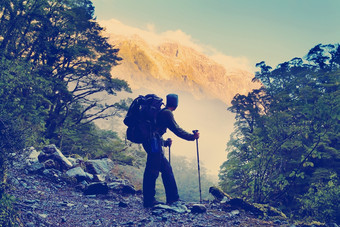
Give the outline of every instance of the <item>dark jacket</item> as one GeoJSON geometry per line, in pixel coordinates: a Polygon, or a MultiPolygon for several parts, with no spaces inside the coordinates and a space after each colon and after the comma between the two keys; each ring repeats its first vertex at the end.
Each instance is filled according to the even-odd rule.
{"type": "Polygon", "coordinates": [[[176,122],[173,115],[172,111],[166,108],[163,108],[159,113],[157,117],[157,131],[161,137],[166,131],[168,127],[175,135],[181,138],[190,141],[195,141],[194,134],[190,133],[187,132],[180,127],[176,122]]]}

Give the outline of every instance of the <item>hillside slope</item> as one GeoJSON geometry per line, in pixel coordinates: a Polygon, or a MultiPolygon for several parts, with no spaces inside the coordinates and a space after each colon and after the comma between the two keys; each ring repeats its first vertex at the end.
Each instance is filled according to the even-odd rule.
{"type": "Polygon", "coordinates": [[[120,64],[112,69],[112,75],[128,81],[133,90],[153,87],[152,90],[156,93],[166,90],[186,91],[198,97],[204,97],[217,98],[228,104],[237,93],[245,94],[249,91],[259,86],[251,81],[253,74],[241,68],[232,68],[228,69],[217,63],[207,56],[189,47],[184,46],[179,43],[173,42],[167,42],[157,45],[151,45],[136,35],[131,37],[121,36],[110,34],[110,42],[119,48],[119,56],[123,58],[120,64]]]}
{"type": "MultiPolygon", "coordinates": [[[[275,223],[258,219],[251,213],[239,210],[224,211],[218,203],[206,202],[207,211],[203,213],[195,213],[189,209],[194,205],[191,203],[187,203],[188,210],[184,212],[178,212],[173,210],[161,209],[143,209],[141,193],[131,190],[110,190],[105,193],[99,194],[99,192],[86,195],[81,189],[84,183],[74,184],[70,178],[61,177],[61,173],[55,169],[44,169],[43,171],[31,172],[39,165],[36,161],[27,165],[30,154],[26,152],[22,154],[15,154],[8,176],[8,180],[12,187],[9,192],[17,198],[15,205],[19,211],[22,226],[278,226],[284,223],[277,220],[275,223]]],[[[108,178],[115,179],[110,185],[120,185],[123,180],[119,179],[112,175],[108,178]]]]}

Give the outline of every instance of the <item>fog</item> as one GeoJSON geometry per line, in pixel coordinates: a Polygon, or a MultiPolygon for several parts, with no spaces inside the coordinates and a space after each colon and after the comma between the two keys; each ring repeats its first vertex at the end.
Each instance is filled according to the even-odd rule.
{"type": "MultiPolygon", "coordinates": [[[[198,97],[188,92],[175,90],[166,88],[161,89],[154,87],[149,88],[140,88],[130,93],[123,92],[118,93],[116,97],[105,96],[111,100],[105,100],[111,103],[129,97],[134,99],[140,95],[155,94],[162,98],[165,105],[166,101],[166,95],[170,93],[175,93],[179,95],[179,103],[178,107],[173,113],[176,121],[180,127],[189,132],[196,129],[200,131],[200,137],[198,141],[200,164],[207,169],[207,174],[212,174],[216,181],[221,164],[227,159],[226,145],[233,130],[235,119],[233,114],[227,110],[227,105],[220,100],[201,96],[198,97]]],[[[173,142],[171,149],[171,155],[184,156],[190,160],[197,159],[196,141],[187,141],[177,137],[169,130],[163,135],[163,139],[172,138],[173,142]]],[[[101,128],[117,131],[123,139],[127,128],[123,123],[123,116],[114,119],[98,122],[101,128]]],[[[164,148],[166,156],[168,158],[168,148],[164,148]]]]}
{"type": "MultiPolygon", "coordinates": [[[[207,170],[207,173],[213,175],[217,178],[220,165],[225,161],[227,156],[226,149],[226,145],[233,130],[234,119],[234,115],[227,110],[227,105],[220,100],[201,97],[197,98],[188,92],[178,91],[173,91],[165,89],[161,92],[158,91],[157,95],[164,99],[164,104],[166,101],[166,95],[169,93],[175,93],[179,95],[179,104],[177,109],[173,112],[176,121],[180,127],[189,132],[196,129],[200,131],[200,137],[198,141],[200,164],[204,166],[207,170]]],[[[175,135],[168,129],[167,132],[163,137],[164,139],[168,138],[172,138],[173,142],[171,149],[171,153],[174,155],[179,155],[187,157],[190,159],[197,158],[196,142],[183,140],[175,135]]],[[[149,93],[155,93],[150,90],[140,89],[133,92],[132,97],[136,97],[139,95],[145,95],[149,93]]],[[[166,156],[167,156],[168,148],[165,148],[166,156]]]]}

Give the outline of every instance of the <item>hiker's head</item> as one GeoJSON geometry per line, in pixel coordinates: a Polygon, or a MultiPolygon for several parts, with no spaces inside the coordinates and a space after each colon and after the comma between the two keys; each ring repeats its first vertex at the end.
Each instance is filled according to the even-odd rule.
{"type": "Polygon", "coordinates": [[[176,94],[168,94],[166,97],[166,107],[170,109],[170,107],[173,111],[174,110],[177,108],[178,104],[178,95],[176,94]]]}

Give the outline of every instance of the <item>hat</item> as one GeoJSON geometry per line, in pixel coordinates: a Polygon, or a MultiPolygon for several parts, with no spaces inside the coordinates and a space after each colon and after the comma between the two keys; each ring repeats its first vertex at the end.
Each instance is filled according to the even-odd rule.
{"type": "Polygon", "coordinates": [[[166,105],[168,107],[177,107],[178,105],[178,95],[176,94],[168,94],[166,97],[167,100],[166,105]]]}

